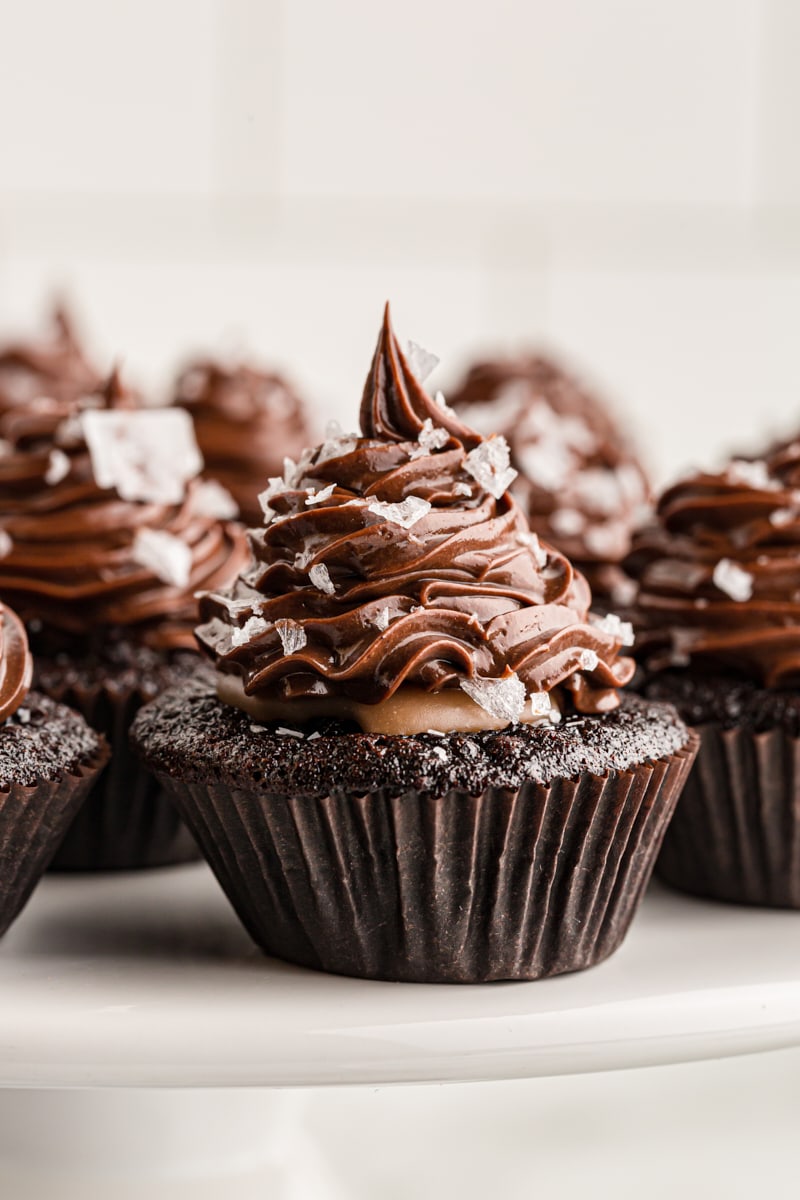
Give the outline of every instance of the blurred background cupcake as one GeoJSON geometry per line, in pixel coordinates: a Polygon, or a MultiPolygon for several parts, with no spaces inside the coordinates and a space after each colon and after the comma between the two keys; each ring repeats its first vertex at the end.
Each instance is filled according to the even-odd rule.
{"type": "Polygon", "coordinates": [[[128,751],[127,729],[138,707],[195,665],[195,591],[232,581],[249,556],[243,531],[219,517],[232,503],[218,484],[198,480],[202,463],[187,414],[177,409],[141,410],[114,373],[102,389],[74,398],[40,394],[24,402],[0,405],[0,595],[12,603],[27,624],[36,658],[36,686],[47,695],[77,709],[111,742],[112,759],[58,852],[56,866],[75,869],[124,868],[162,864],[194,856],[194,844],[155,782],[143,772],[128,751]]]}
{"type": "Polygon", "coordinates": [[[641,518],[650,496],[646,474],[624,431],[605,404],[560,364],[540,355],[490,359],[472,366],[459,386],[447,398],[465,422],[486,435],[500,433],[508,440],[513,465],[519,473],[512,490],[536,533],[563,552],[586,577],[592,590],[593,606],[597,611],[623,610],[632,598],[632,587],[621,564],[629,549],[632,531],[641,518]]]}
{"type": "Polygon", "coordinates": [[[33,666],[23,623],[8,607],[0,603],[0,935],[18,915],[53,856],[109,754],[104,738],[91,729],[79,714],[31,689],[33,666]]]}
{"type": "Polygon", "coordinates": [[[232,496],[245,525],[261,524],[262,514],[257,498],[268,477],[282,473],[284,457],[296,458],[313,440],[304,403],[288,381],[281,376],[251,364],[227,364],[209,359],[198,359],[189,363],[180,373],[175,384],[174,403],[191,413],[199,446],[204,459],[206,477],[220,482],[232,496]]]}
{"type": "Polygon", "coordinates": [[[23,404],[45,396],[59,400],[72,399],[96,389],[101,383],[101,374],[92,364],[77,335],[73,320],[64,306],[59,304],[53,307],[49,320],[49,331],[39,339],[8,339],[0,342],[0,402],[4,407],[14,404],[23,404]]]}
{"type": "Polygon", "coordinates": [[[637,650],[644,672],[643,692],[648,697],[670,700],[701,736],[700,753],[664,843],[657,870],[666,881],[689,892],[729,901],[800,908],[800,503],[800,440],[774,447],[764,460],[732,460],[723,471],[691,474],[662,493],[652,522],[638,533],[627,565],[640,584],[636,609],[637,650]]]}

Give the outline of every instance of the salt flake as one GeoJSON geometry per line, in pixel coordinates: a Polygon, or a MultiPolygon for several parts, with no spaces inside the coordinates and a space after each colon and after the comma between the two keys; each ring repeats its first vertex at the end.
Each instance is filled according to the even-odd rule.
{"type": "Polygon", "coordinates": [[[564,537],[579,535],[586,526],[586,519],[582,513],[572,508],[561,508],[552,513],[550,520],[551,524],[556,533],[564,537]]]}
{"type": "Polygon", "coordinates": [[[457,481],[453,487],[453,494],[457,496],[462,496],[467,498],[471,498],[473,494],[473,490],[471,486],[461,481],[457,481]]]}
{"type": "Polygon", "coordinates": [[[385,631],[388,627],[390,619],[390,612],[388,606],[380,610],[373,618],[373,625],[380,631],[385,631]]]}
{"type": "Polygon", "coordinates": [[[434,425],[431,418],[426,418],[418,435],[418,445],[411,451],[409,456],[412,460],[429,454],[447,444],[449,437],[447,430],[434,425]]]}
{"type": "Polygon", "coordinates": [[[744,602],[750,599],[753,593],[753,576],[736,563],[729,559],[723,558],[715,566],[712,577],[714,585],[736,602],[744,602]]]}
{"type": "Polygon", "coordinates": [[[284,654],[289,656],[307,645],[307,637],[304,629],[299,623],[291,619],[282,618],[275,621],[275,626],[281,641],[284,654]]]}
{"type": "Polygon", "coordinates": [[[491,715],[501,720],[513,723],[517,723],[524,710],[527,699],[524,685],[515,672],[503,678],[483,678],[461,679],[460,688],[476,703],[491,715]]]}
{"type": "Polygon", "coordinates": [[[769,519],[771,524],[777,528],[783,528],[790,525],[796,520],[798,515],[795,510],[787,508],[781,508],[773,511],[770,515],[769,519]]]}
{"type": "Polygon", "coordinates": [[[602,617],[592,614],[591,619],[592,623],[598,628],[620,642],[622,646],[633,646],[635,639],[633,626],[630,622],[624,621],[617,615],[612,612],[602,617]]]}
{"type": "Polygon", "coordinates": [[[432,506],[430,502],[420,497],[410,496],[398,503],[391,503],[373,500],[368,503],[368,510],[390,522],[407,529],[410,528],[429,513],[432,506]]]}
{"type": "Polygon", "coordinates": [[[231,644],[233,648],[244,646],[253,639],[258,638],[269,630],[270,624],[262,617],[255,615],[247,620],[242,627],[234,627],[231,631],[231,644]]]}
{"type": "Polygon", "coordinates": [[[306,506],[316,505],[325,502],[332,496],[335,489],[336,484],[332,484],[318,491],[308,495],[305,501],[306,506]]]}
{"type": "Polygon", "coordinates": [[[596,652],[591,649],[581,649],[579,656],[580,669],[586,671],[590,672],[595,670],[599,663],[599,658],[596,652]]]}
{"type": "Polygon", "coordinates": [[[48,465],[44,475],[45,483],[50,486],[55,486],[60,482],[69,474],[71,467],[71,462],[68,456],[60,449],[52,449],[49,455],[48,465]]]}
{"type": "Polygon", "coordinates": [[[728,466],[725,473],[730,482],[743,484],[756,490],[765,490],[769,491],[778,490],[781,486],[779,482],[771,478],[767,464],[762,460],[751,461],[738,459],[732,461],[728,466]]]}
{"type": "Polygon", "coordinates": [[[538,537],[535,533],[527,531],[519,531],[516,535],[517,542],[530,550],[536,564],[538,568],[543,568],[547,565],[548,557],[546,552],[542,547],[538,537]]]}
{"type": "Polygon", "coordinates": [[[277,495],[285,491],[285,484],[283,478],[279,476],[269,477],[267,488],[258,495],[258,500],[268,524],[274,515],[274,511],[270,505],[270,501],[277,495]]]}
{"type": "Polygon", "coordinates": [[[192,492],[192,505],[195,512],[199,515],[219,520],[235,519],[238,515],[239,511],[238,505],[229,491],[216,481],[212,480],[203,480],[198,483],[192,492]]]}
{"type": "Polygon", "coordinates": [[[131,551],[134,561],[151,571],[155,576],[166,583],[179,588],[186,587],[190,580],[192,564],[192,548],[184,541],[165,531],[143,527],[136,532],[131,551]]]}
{"type": "Polygon", "coordinates": [[[324,564],[317,564],[309,569],[309,581],[319,590],[324,593],[330,595],[334,594],[335,588],[330,576],[327,566],[324,564]]]}
{"type": "Polygon", "coordinates": [[[81,416],[82,429],[89,451],[93,476],[99,488],[114,488],[123,500],[175,504],[183,500],[186,483],[200,473],[203,463],[196,441],[191,417],[181,408],[137,411],[109,410],[86,411],[81,416]]]}
{"type": "Polygon", "coordinates": [[[465,468],[485,491],[489,492],[495,499],[499,499],[517,476],[517,471],[510,467],[510,454],[508,444],[504,437],[498,435],[481,443],[466,455],[465,468]]]}
{"type": "Polygon", "coordinates": [[[409,366],[418,383],[423,384],[441,360],[438,356],[430,352],[420,345],[408,339],[406,346],[406,355],[409,366]]]}
{"type": "Polygon", "coordinates": [[[287,737],[291,737],[300,740],[304,740],[305,735],[302,731],[283,726],[278,726],[276,730],[277,735],[287,737]]]}

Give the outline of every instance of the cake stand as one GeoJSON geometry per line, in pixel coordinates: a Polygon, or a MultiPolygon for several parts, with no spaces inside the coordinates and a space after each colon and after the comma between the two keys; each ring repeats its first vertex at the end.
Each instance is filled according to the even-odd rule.
{"type": "Polygon", "coordinates": [[[302,1127],[302,1093],[282,1091],[332,1085],[487,1080],[601,1071],[748,1053],[800,1045],[800,913],[739,908],[698,901],[652,886],[625,944],[609,961],[587,972],[536,983],[434,986],[369,982],[319,974],[262,957],[244,933],[205,864],[127,875],[46,878],[0,948],[0,1162],[41,1180],[41,1195],[50,1195],[56,1176],[62,1198],[66,1181],[89,1198],[92,1180],[126,1180],[124,1195],[153,1195],[153,1178],[163,1181],[155,1195],[183,1195],[181,1181],[194,1176],[193,1196],[204,1178],[221,1179],[244,1169],[260,1172],[272,1195],[323,1197],[341,1195],[302,1127]]]}

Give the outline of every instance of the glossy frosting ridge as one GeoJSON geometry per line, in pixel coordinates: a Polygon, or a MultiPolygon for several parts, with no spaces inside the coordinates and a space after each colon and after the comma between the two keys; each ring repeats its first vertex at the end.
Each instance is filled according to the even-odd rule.
{"type": "Polygon", "coordinates": [[[4,721],[18,710],[26,696],[31,684],[33,665],[24,626],[15,613],[0,603],[0,721],[4,721]]]}

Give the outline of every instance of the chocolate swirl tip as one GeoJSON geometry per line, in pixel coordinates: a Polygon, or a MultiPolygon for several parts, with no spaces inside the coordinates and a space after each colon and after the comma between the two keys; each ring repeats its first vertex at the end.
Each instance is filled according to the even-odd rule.
{"type": "Polygon", "coordinates": [[[11,610],[0,603],[0,721],[4,721],[18,710],[28,692],[31,684],[33,665],[26,634],[23,624],[11,610]]]}
{"type": "Polygon", "coordinates": [[[361,431],[364,437],[399,442],[415,441],[427,420],[444,429],[465,447],[472,448],[482,440],[480,435],[462,423],[451,409],[430,397],[413,372],[398,342],[391,323],[390,307],[388,301],[385,306],[382,326],[362,395],[360,414],[361,431]]]}

